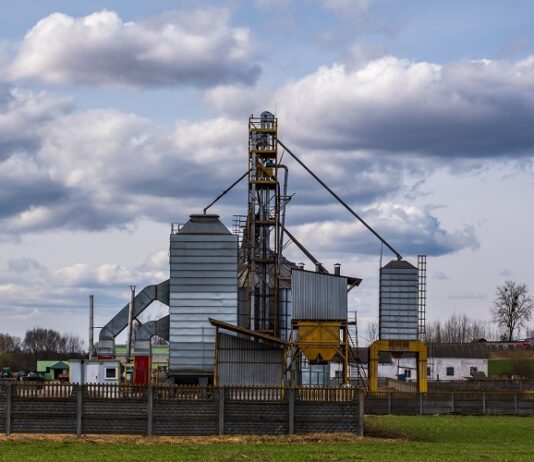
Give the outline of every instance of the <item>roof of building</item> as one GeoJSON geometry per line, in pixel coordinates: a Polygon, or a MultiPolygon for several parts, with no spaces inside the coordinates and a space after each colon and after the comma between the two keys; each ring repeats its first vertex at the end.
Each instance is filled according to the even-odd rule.
{"type": "Polygon", "coordinates": [[[55,370],[68,370],[69,368],[69,366],[65,363],[63,361],[59,361],[57,362],[48,368],[55,370]]]}
{"type": "Polygon", "coordinates": [[[428,343],[428,356],[435,358],[482,358],[480,359],[488,358],[490,350],[486,343],[473,342],[471,343],[428,343]]]}
{"type": "Polygon", "coordinates": [[[182,227],[177,234],[194,234],[209,235],[227,235],[231,233],[219,219],[219,215],[211,214],[192,214],[190,218],[182,227]]]}
{"type": "Polygon", "coordinates": [[[382,269],[418,269],[406,260],[392,260],[384,266],[383,265],[382,269]]]}

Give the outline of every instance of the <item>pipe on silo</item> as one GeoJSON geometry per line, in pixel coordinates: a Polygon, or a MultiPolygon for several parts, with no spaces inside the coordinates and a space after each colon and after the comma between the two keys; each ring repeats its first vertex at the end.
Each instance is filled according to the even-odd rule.
{"type": "Polygon", "coordinates": [[[315,265],[315,271],[318,273],[322,272],[321,270],[322,264],[319,262],[318,261],[315,265]]]}
{"type": "Polygon", "coordinates": [[[334,266],[334,275],[339,276],[340,276],[341,273],[340,272],[341,264],[339,263],[335,263],[334,266]]]}
{"type": "Polygon", "coordinates": [[[133,320],[135,292],[135,284],[130,287],[130,298],[128,314],[128,320],[127,343],[127,347],[126,360],[128,363],[131,359],[132,336],[133,334],[133,320]]]}

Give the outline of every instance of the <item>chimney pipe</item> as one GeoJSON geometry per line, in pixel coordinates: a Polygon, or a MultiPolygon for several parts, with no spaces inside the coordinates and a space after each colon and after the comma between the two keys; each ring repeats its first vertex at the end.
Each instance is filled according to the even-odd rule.
{"type": "Polygon", "coordinates": [[[335,263],[334,266],[334,275],[339,276],[340,276],[340,272],[341,264],[339,263],[335,263]]]}
{"type": "Polygon", "coordinates": [[[89,345],[88,347],[89,359],[92,360],[94,356],[94,296],[89,294],[89,345]]]}
{"type": "Polygon", "coordinates": [[[315,265],[315,271],[319,273],[320,271],[321,273],[321,268],[322,264],[319,262],[318,261],[315,265]]]}
{"type": "Polygon", "coordinates": [[[126,360],[128,363],[131,359],[132,340],[133,330],[133,316],[134,310],[135,288],[135,284],[130,287],[130,298],[128,314],[128,324],[127,343],[127,347],[126,360]]]}
{"type": "Polygon", "coordinates": [[[297,264],[297,268],[300,270],[304,270],[304,268],[305,264],[302,262],[298,263],[297,264]]]}

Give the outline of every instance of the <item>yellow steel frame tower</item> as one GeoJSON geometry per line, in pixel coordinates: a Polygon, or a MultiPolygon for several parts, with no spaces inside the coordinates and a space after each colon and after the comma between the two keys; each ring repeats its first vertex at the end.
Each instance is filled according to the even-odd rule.
{"type": "Polygon", "coordinates": [[[248,266],[248,285],[249,293],[247,309],[249,328],[278,336],[279,273],[280,243],[280,189],[278,179],[278,161],[277,118],[269,112],[263,112],[259,118],[251,115],[249,119],[249,159],[247,237],[246,257],[248,266]]]}

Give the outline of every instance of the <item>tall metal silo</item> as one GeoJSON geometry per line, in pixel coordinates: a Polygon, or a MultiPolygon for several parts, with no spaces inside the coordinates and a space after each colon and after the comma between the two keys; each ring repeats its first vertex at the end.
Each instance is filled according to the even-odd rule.
{"type": "Polygon", "coordinates": [[[407,261],[401,260],[393,260],[380,269],[380,282],[379,323],[379,335],[380,339],[418,340],[418,269],[407,261]]]}
{"type": "Polygon", "coordinates": [[[170,338],[169,371],[176,383],[206,383],[213,376],[215,329],[209,322],[210,318],[237,325],[237,238],[220,221],[218,215],[191,215],[188,222],[170,235],[170,338]]]}

